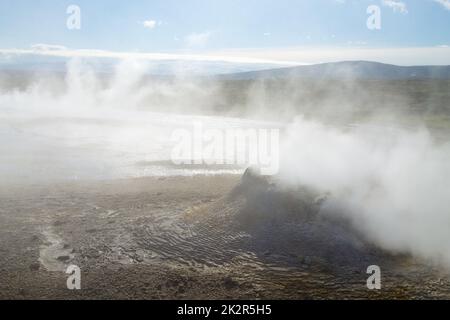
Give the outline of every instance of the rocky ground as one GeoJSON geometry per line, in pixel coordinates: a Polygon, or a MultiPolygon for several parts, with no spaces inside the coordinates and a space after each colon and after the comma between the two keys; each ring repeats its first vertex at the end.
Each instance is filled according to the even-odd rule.
{"type": "Polygon", "coordinates": [[[443,271],[407,256],[389,254],[369,244],[345,222],[321,215],[321,206],[324,196],[303,188],[283,190],[274,183],[247,173],[242,180],[236,176],[206,176],[132,179],[98,182],[76,182],[47,186],[9,186],[0,188],[0,299],[339,299],[365,298],[424,299],[450,298],[450,277],[443,271]],[[379,265],[382,271],[382,290],[371,291],[366,288],[367,267],[374,264],[379,265]],[[79,265],[82,276],[80,291],[67,290],[65,271],[68,265],[79,265]]]}

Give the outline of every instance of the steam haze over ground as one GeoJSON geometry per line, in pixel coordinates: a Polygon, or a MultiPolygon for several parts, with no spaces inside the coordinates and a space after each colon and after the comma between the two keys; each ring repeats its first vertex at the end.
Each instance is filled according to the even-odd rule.
{"type": "Polygon", "coordinates": [[[150,70],[141,62],[130,60],[118,64],[114,73],[98,73],[82,60],[75,59],[68,64],[66,73],[3,73],[0,100],[0,168],[2,189],[9,184],[32,184],[57,180],[79,180],[205,174],[242,173],[245,167],[205,168],[179,168],[170,165],[171,137],[173,130],[199,122],[208,127],[221,128],[281,128],[281,135],[279,179],[288,187],[307,186],[329,195],[321,207],[324,215],[343,215],[366,237],[383,248],[395,252],[411,254],[450,268],[450,161],[450,147],[447,122],[450,112],[448,102],[449,80],[442,79],[382,80],[353,78],[349,66],[347,79],[301,79],[294,77],[234,80],[208,76],[190,77],[182,72],[170,77],[149,76],[150,70]]]}

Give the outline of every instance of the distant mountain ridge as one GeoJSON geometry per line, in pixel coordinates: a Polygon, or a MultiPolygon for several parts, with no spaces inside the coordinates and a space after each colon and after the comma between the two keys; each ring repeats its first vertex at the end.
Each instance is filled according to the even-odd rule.
{"type": "Polygon", "coordinates": [[[267,70],[246,72],[218,76],[220,79],[231,80],[247,80],[289,78],[338,79],[362,79],[385,80],[432,79],[450,79],[450,66],[400,66],[367,61],[345,61],[341,62],[327,63],[267,70]]]}
{"type": "MultiPolygon", "coordinates": [[[[322,79],[353,80],[406,80],[425,79],[450,80],[450,65],[444,66],[402,66],[366,61],[343,61],[336,62],[269,69],[274,65],[254,65],[252,69],[248,66],[216,63],[208,64],[191,65],[185,68],[182,73],[194,77],[204,77],[222,80],[247,80],[270,79],[313,79],[318,80],[322,79]],[[201,70],[208,70],[202,73],[201,70]]],[[[47,73],[66,74],[68,61],[60,59],[53,60],[49,59],[36,63],[25,60],[10,64],[0,62],[0,74],[20,74],[24,75],[36,73],[47,73]]],[[[175,68],[169,61],[159,61],[145,75],[161,78],[171,78],[178,75],[170,71],[183,69],[183,63],[179,62],[179,69],[175,68]]],[[[111,60],[94,60],[88,60],[87,65],[100,75],[112,75],[118,62],[111,60]]]]}

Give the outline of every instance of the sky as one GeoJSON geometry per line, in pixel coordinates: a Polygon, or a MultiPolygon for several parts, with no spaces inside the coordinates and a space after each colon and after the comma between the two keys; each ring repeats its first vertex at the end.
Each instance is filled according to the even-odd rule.
{"type": "Polygon", "coordinates": [[[355,59],[408,64],[450,64],[450,0],[238,0],[70,0],[0,0],[0,53],[6,54],[43,54],[68,56],[81,54],[79,50],[83,49],[83,55],[139,54],[149,59],[188,57],[187,58],[228,60],[241,63],[265,63],[296,64],[355,59]],[[379,7],[379,28],[369,29],[366,22],[374,12],[367,13],[369,6],[379,7]],[[68,19],[74,18],[73,11],[67,12],[70,5],[76,5],[80,11],[79,28],[71,29],[67,27],[68,19]],[[168,56],[155,56],[155,54],[168,54],[168,56]]]}

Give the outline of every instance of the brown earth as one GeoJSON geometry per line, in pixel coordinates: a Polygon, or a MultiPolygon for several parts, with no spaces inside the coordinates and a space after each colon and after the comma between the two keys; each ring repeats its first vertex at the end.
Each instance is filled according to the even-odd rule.
{"type": "Polygon", "coordinates": [[[391,255],[369,244],[344,222],[320,214],[322,197],[307,189],[283,190],[268,181],[246,178],[241,184],[238,176],[195,176],[191,177],[148,178],[95,182],[74,182],[49,186],[0,187],[0,299],[337,299],[368,298],[421,299],[450,298],[450,278],[442,271],[404,255],[391,255]],[[367,267],[373,264],[380,265],[382,272],[382,290],[372,292],[366,288],[367,267]],[[65,269],[72,264],[80,266],[82,275],[80,291],[67,290],[65,269]]]}

